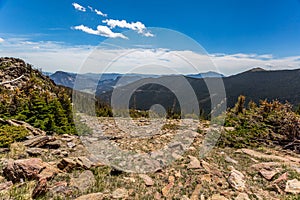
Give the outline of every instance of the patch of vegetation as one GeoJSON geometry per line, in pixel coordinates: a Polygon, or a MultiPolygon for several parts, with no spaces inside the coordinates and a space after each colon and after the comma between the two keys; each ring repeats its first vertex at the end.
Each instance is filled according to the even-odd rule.
{"type": "Polygon", "coordinates": [[[167,123],[163,125],[162,130],[178,130],[180,126],[176,124],[172,123],[167,123]]]}
{"type": "Polygon", "coordinates": [[[143,111],[132,109],[129,110],[130,116],[130,117],[135,119],[138,118],[149,118],[149,111],[143,111]]]}
{"type": "Polygon", "coordinates": [[[49,132],[55,132],[59,134],[67,133],[68,134],[72,134],[76,133],[75,125],[74,125],[71,101],[69,96],[64,88],[60,88],[38,77],[33,73],[30,79],[23,87],[12,90],[8,90],[2,89],[0,96],[0,117],[6,119],[11,119],[11,118],[27,122],[33,126],[49,132]]]}
{"type": "Polygon", "coordinates": [[[0,148],[7,147],[9,147],[9,145],[15,142],[21,141],[25,139],[28,134],[28,132],[25,127],[20,126],[16,127],[17,126],[4,125],[0,125],[0,148]]]}
{"type": "Polygon", "coordinates": [[[269,102],[265,100],[261,101],[259,105],[257,105],[253,102],[249,102],[248,107],[245,107],[245,96],[240,96],[234,108],[228,110],[225,122],[225,126],[230,126],[236,129],[233,131],[227,131],[222,133],[218,144],[223,147],[226,146],[239,148],[244,147],[256,147],[261,144],[280,145],[286,148],[297,150],[300,146],[297,146],[297,142],[300,138],[300,116],[293,112],[291,104],[287,103],[283,104],[276,100],[269,102]]]}

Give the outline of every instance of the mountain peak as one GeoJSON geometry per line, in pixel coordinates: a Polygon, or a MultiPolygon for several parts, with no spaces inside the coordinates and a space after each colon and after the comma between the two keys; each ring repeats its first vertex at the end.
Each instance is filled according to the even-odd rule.
{"type": "Polygon", "coordinates": [[[260,67],[255,67],[257,68],[253,68],[247,71],[248,72],[255,72],[266,71],[268,71],[260,67]]]}
{"type": "Polygon", "coordinates": [[[33,68],[32,65],[28,64],[23,60],[18,58],[0,57],[0,86],[6,89],[10,90],[14,90],[17,88],[21,88],[25,87],[30,84],[33,80],[37,81],[34,87],[35,87],[36,90],[38,88],[43,89],[47,88],[51,90],[51,88],[55,86],[54,85],[53,81],[49,78],[45,76],[38,70],[33,68]]]}

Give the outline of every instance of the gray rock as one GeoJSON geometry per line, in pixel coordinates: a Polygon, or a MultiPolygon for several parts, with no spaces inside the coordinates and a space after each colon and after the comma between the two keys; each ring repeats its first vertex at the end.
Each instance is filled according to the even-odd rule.
{"type": "Polygon", "coordinates": [[[72,142],[68,142],[67,145],[69,148],[73,148],[77,145],[76,144],[72,142]]]}
{"type": "Polygon", "coordinates": [[[70,181],[70,186],[73,186],[79,189],[79,191],[84,192],[85,192],[90,188],[94,186],[96,182],[95,178],[92,172],[88,170],[86,170],[80,174],[78,178],[72,178],[70,181]]]}

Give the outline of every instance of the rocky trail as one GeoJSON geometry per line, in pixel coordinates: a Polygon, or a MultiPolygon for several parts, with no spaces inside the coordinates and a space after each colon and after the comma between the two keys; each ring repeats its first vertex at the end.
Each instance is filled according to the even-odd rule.
{"type": "Polygon", "coordinates": [[[93,134],[81,136],[69,135],[50,135],[25,123],[11,120],[1,121],[16,126],[23,126],[32,133],[25,141],[12,143],[9,148],[0,148],[1,154],[0,199],[75,199],[79,200],[110,199],[153,199],[218,200],[235,199],[239,200],[256,199],[300,199],[300,156],[291,151],[283,150],[279,147],[272,147],[262,146],[256,149],[213,148],[204,158],[199,157],[199,153],[202,142],[208,129],[206,124],[192,120],[188,121],[170,120],[164,122],[150,121],[146,119],[137,119],[130,122],[121,121],[117,122],[112,118],[102,118],[92,119],[84,118],[81,120],[94,129],[93,134]],[[180,129],[185,135],[176,134],[180,129]],[[141,129],[146,135],[138,135],[141,129]],[[123,122],[128,125],[122,127],[123,122]],[[134,152],[132,155],[127,152],[134,152]],[[156,125],[151,127],[151,123],[156,125]]]}

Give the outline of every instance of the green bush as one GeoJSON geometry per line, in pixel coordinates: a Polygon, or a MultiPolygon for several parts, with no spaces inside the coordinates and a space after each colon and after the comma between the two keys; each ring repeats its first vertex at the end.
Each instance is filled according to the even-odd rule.
{"type": "Polygon", "coordinates": [[[29,81],[21,88],[17,88],[14,90],[5,90],[3,89],[0,95],[0,117],[7,119],[11,118],[24,121],[28,123],[37,128],[39,128],[45,131],[54,132],[61,134],[65,133],[70,134],[76,133],[73,117],[71,102],[70,98],[64,88],[60,88],[54,85],[48,85],[51,83],[44,82],[46,83],[40,82],[44,80],[37,78],[33,74],[29,81]]]}
{"type": "Polygon", "coordinates": [[[246,98],[240,97],[238,103],[233,109],[229,109],[226,116],[225,126],[232,126],[236,130],[222,133],[218,144],[221,146],[228,146],[240,148],[241,147],[257,146],[262,143],[267,144],[273,144],[280,145],[286,148],[294,148],[293,142],[300,139],[300,116],[293,112],[292,107],[289,103],[283,104],[276,100],[269,102],[265,100],[261,101],[259,105],[250,102],[247,109],[243,107],[241,103],[246,98]]]}
{"type": "Polygon", "coordinates": [[[0,125],[0,148],[7,147],[9,147],[10,144],[16,141],[21,141],[25,139],[28,134],[28,132],[24,127],[20,126],[16,127],[18,126],[3,125],[0,125]]]}

